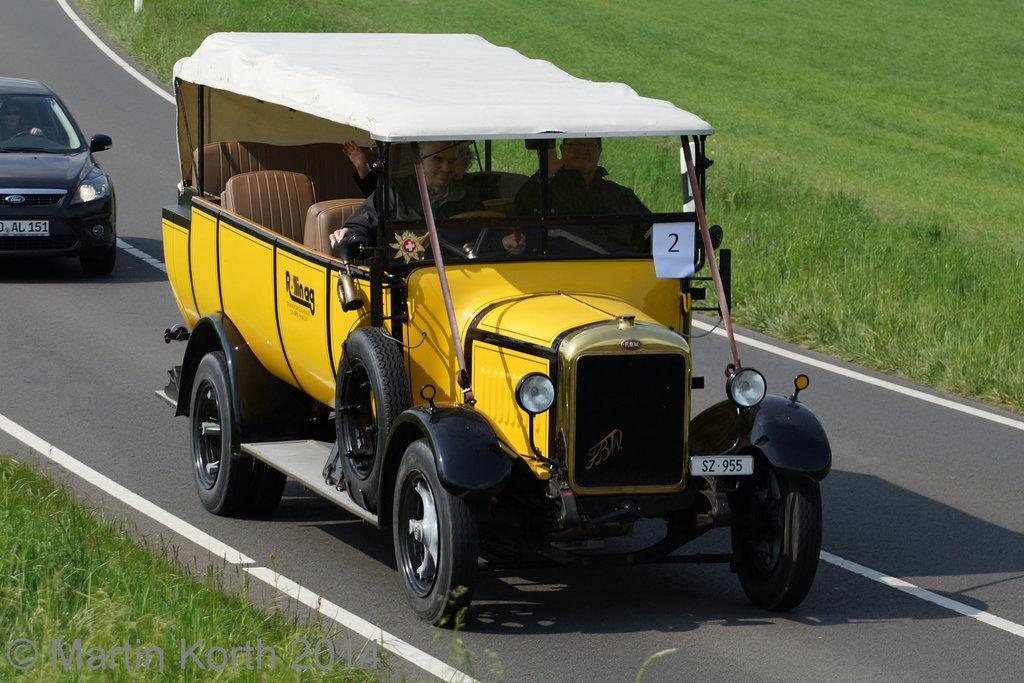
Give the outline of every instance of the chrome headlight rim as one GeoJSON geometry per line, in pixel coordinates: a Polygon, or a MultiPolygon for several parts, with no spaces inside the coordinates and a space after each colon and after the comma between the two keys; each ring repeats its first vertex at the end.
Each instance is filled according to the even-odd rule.
{"type": "Polygon", "coordinates": [[[92,170],[89,174],[77,187],[72,195],[70,204],[85,204],[105,199],[111,195],[110,186],[108,176],[101,170],[97,168],[92,170]]]}
{"type": "Polygon", "coordinates": [[[523,376],[517,383],[515,390],[515,399],[520,408],[532,416],[545,412],[553,406],[555,398],[554,382],[546,375],[540,372],[532,372],[523,376]]]}
{"type": "Polygon", "coordinates": [[[762,372],[750,367],[741,367],[733,372],[729,377],[726,384],[726,392],[730,401],[741,408],[751,408],[760,404],[764,399],[767,393],[766,381],[762,372]]]}

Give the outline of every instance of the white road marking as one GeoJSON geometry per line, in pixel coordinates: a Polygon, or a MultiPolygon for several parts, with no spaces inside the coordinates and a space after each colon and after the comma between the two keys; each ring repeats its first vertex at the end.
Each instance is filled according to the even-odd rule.
{"type": "Polygon", "coordinates": [[[953,600],[900,579],[882,573],[851,561],[842,558],[823,550],[820,558],[829,563],[859,575],[957,613],[972,618],[1018,637],[1024,638],[1024,625],[1015,623],[974,607],[953,600]]]}
{"type": "MultiPolygon", "coordinates": [[[[736,341],[769,353],[795,361],[864,383],[916,399],[1019,430],[1024,431],[1024,420],[995,413],[933,395],[830,363],[774,346],[747,336],[736,334],[736,341]]],[[[725,332],[701,321],[693,320],[693,327],[725,337],[725,332]]]]}
{"type": "Polygon", "coordinates": [[[75,12],[65,0],[56,0],[70,19],[82,32],[94,44],[116,64],[123,69],[131,76],[170,104],[175,104],[174,98],[159,85],[155,83],[137,71],[101,40],[75,12]]]}
{"type": "Polygon", "coordinates": [[[357,633],[425,671],[444,680],[465,683],[476,683],[474,679],[348,611],[268,568],[255,565],[255,560],[126,488],[0,414],[0,429],[47,459],[204,549],[247,572],[281,592],[314,609],[350,631],[357,633]]]}
{"type": "Polygon", "coordinates": [[[117,238],[117,247],[133,256],[142,260],[153,267],[165,273],[167,272],[165,264],[161,261],[132,246],[120,238],[117,238]]]}

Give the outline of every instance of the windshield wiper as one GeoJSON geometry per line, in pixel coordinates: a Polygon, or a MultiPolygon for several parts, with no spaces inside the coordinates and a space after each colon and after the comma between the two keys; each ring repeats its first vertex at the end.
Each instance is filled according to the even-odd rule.
{"type": "Polygon", "coordinates": [[[7,146],[0,146],[0,152],[33,152],[48,153],[52,151],[51,149],[40,147],[7,146]]]}

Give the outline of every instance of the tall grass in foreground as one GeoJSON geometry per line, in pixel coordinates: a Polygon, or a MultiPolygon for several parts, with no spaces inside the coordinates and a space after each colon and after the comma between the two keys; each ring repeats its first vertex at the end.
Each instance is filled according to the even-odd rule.
{"type": "MultiPolygon", "coordinates": [[[[574,0],[560,2],[481,0],[436,3],[366,0],[148,0],[138,17],[124,0],[78,0],[109,36],[166,82],[176,59],[189,53],[213,31],[390,31],[472,33],[556,64],[582,78],[624,81],[645,95],[667,99],[706,118],[717,130],[708,143],[716,162],[709,175],[708,219],[725,227],[726,246],[736,249],[734,317],[741,323],[916,381],[1023,411],[1021,335],[1024,183],[1019,182],[1024,161],[1024,89],[1019,87],[1020,44],[1024,44],[1024,7],[1012,2],[962,4],[954,0],[863,0],[781,0],[769,4],[752,0],[637,0],[629,4],[574,0]]],[[[645,170],[615,167],[616,178],[638,177],[645,170]]],[[[651,189],[635,184],[642,197],[651,189]]]]}
{"type": "MultiPolygon", "coordinates": [[[[376,677],[361,669],[348,669],[340,662],[321,672],[311,656],[300,660],[303,640],[314,647],[323,638],[342,642],[346,636],[331,630],[333,623],[300,625],[292,615],[262,612],[250,605],[245,596],[229,596],[220,589],[220,578],[209,571],[203,581],[174,567],[162,554],[142,549],[117,528],[98,519],[45,477],[8,459],[0,458],[0,680],[46,681],[63,680],[147,681],[152,680],[200,681],[219,680],[268,681],[320,680],[375,681],[376,677]],[[258,638],[262,648],[273,648],[277,659],[271,669],[269,650],[265,649],[257,667],[257,651],[237,651],[233,662],[231,648],[256,647],[258,638]],[[80,643],[81,660],[73,654],[76,638],[80,643]],[[182,641],[188,654],[182,667],[182,641]],[[295,670],[291,664],[308,665],[307,669],[295,670]],[[163,652],[161,671],[156,648],[163,652]],[[24,668],[20,671],[13,665],[20,661],[24,668]],[[225,649],[226,659],[215,648],[225,649]]],[[[339,660],[347,656],[338,645],[339,660]]]]}

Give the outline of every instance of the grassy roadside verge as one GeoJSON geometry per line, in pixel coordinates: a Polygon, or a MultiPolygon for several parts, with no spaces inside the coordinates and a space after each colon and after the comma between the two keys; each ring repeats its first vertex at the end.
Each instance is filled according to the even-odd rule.
{"type": "MultiPolygon", "coordinates": [[[[81,7],[115,41],[159,77],[169,82],[172,64],[214,30],[471,32],[557,64],[585,78],[626,81],[643,94],[669,99],[700,114],[717,127],[708,147],[717,164],[710,172],[708,218],[726,228],[726,245],[734,250],[734,317],[738,322],[782,338],[927,385],[1024,412],[1024,357],[1015,344],[1024,326],[1024,234],[1020,218],[1024,187],[1015,179],[1024,165],[1024,94],[1014,87],[1024,23],[1008,22],[998,6],[958,4],[951,0],[910,0],[897,6],[875,0],[853,5],[836,0],[784,0],[769,6],[744,0],[702,3],[691,0],[641,0],[628,6],[578,0],[555,5],[529,0],[513,5],[495,0],[443,3],[301,0],[286,2],[267,0],[148,0],[137,16],[128,2],[78,0],[81,7]]],[[[628,184],[642,171],[616,166],[616,175],[628,184]]]]}
{"type": "Polygon", "coordinates": [[[347,634],[339,633],[334,623],[302,624],[293,614],[260,611],[249,603],[246,589],[239,596],[222,591],[222,577],[211,568],[201,580],[160,553],[141,547],[114,525],[99,518],[42,475],[14,461],[0,457],[0,629],[0,679],[32,681],[68,680],[291,681],[298,680],[373,681],[378,679],[367,671],[347,667],[347,634]],[[328,667],[327,647],[335,647],[336,661],[328,667]],[[319,663],[312,658],[318,643],[321,649],[319,663]]]}

